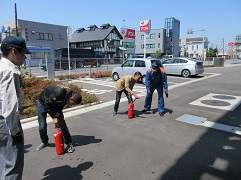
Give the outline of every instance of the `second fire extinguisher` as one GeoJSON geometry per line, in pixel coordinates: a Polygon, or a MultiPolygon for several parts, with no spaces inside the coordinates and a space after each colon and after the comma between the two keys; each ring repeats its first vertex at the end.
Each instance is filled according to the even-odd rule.
{"type": "Polygon", "coordinates": [[[60,128],[56,128],[54,133],[55,145],[56,149],[56,153],[57,155],[61,155],[64,154],[64,146],[63,137],[63,133],[61,129],[60,128]]]}
{"type": "Polygon", "coordinates": [[[137,99],[135,99],[129,103],[128,106],[128,118],[130,119],[134,117],[134,113],[133,115],[134,109],[134,101],[137,99]]]}

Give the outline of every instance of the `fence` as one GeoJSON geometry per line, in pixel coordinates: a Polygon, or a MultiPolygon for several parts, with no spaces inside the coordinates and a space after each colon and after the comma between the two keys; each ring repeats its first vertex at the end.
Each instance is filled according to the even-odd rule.
{"type": "MultiPolygon", "coordinates": [[[[113,68],[119,66],[123,63],[123,58],[70,58],[70,71],[69,69],[69,65],[68,58],[58,58],[56,59],[55,60],[55,76],[70,74],[91,74],[92,72],[105,71],[112,71],[113,68]]],[[[23,69],[23,72],[27,71],[34,75],[38,77],[47,77],[48,72],[48,70],[45,59],[41,61],[39,61],[39,65],[37,68],[36,66],[32,67],[31,68],[30,63],[26,64],[27,68],[23,69]]]]}

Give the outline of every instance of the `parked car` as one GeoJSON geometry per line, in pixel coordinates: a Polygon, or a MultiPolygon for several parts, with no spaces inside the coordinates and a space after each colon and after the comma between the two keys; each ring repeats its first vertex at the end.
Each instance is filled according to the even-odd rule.
{"type": "Polygon", "coordinates": [[[194,75],[202,74],[204,71],[203,64],[204,63],[200,61],[195,59],[190,58],[174,57],[176,58],[172,58],[165,60],[162,61],[162,64],[165,70],[166,74],[172,74],[181,75],[184,77],[188,77],[194,75]]]}
{"type": "Polygon", "coordinates": [[[134,58],[132,59],[128,59],[119,67],[117,67],[113,68],[112,73],[113,80],[117,81],[117,80],[123,76],[127,75],[131,75],[138,71],[140,72],[142,76],[142,81],[144,85],[145,83],[146,73],[148,69],[149,68],[151,67],[151,63],[154,61],[155,61],[161,65],[161,61],[160,59],[146,58],[134,58]]]}

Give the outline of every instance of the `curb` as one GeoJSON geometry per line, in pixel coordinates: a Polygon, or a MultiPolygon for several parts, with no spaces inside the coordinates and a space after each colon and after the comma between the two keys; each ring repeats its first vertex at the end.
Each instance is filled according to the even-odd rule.
{"type": "MultiPolygon", "coordinates": [[[[66,109],[63,110],[63,113],[79,109],[87,107],[92,106],[103,103],[103,101],[100,101],[96,102],[87,104],[74,107],[66,109]]],[[[32,121],[36,121],[38,120],[38,116],[33,116],[35,117],[32,117],[20,120],[21,124],[27,123],[32,121]]],[[[48,114],[47,117],[50,117],[48,114]]]]}

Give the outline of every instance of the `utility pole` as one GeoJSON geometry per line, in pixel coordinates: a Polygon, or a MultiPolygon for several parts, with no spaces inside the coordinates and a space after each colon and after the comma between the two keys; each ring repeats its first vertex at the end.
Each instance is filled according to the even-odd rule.
{"type": "MultiPolygon", "coordinates": [[[[125,37],[123,35],[123,63],[125,58],[124,47],[124,39],[125,37]]],[[[126,19],[122,20],[123,26],[124,29],[124,24],[125,20],[126,19]]]]}
{"type": "Polygon", "coordinates": [[[222,40],[223,47],[223,58],[224,56],[224,38],[222,39],[223,41],[222,40]]]}
{"type": "Polygon", "coordinates": [[[15,25],[16,35],[18,38],[18,33],[17,20],[17,6],[15,2],[15,25]]]}

